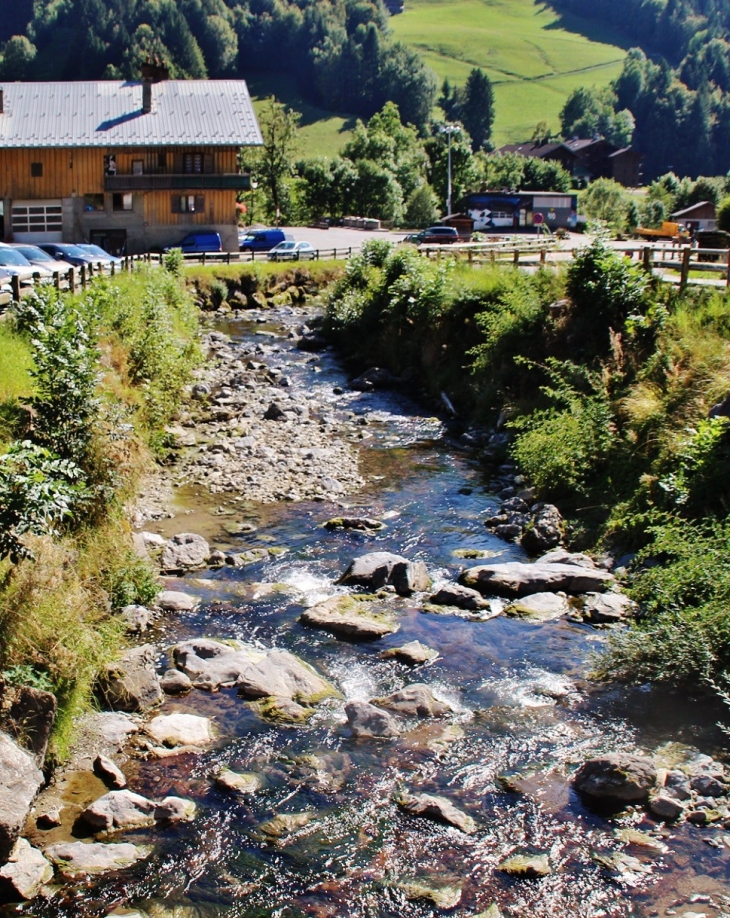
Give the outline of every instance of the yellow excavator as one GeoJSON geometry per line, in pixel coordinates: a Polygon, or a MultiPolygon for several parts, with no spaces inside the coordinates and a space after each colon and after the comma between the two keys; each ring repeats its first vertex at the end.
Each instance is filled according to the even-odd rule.
{"type": "Polygon", "coordinates": [[[664,221],[660,228],[653,228],[637,227],[634,234],[644,239],[680,241],[690,241],[691,235],[687,229],[681,224],[669,221],[664,221]]]}

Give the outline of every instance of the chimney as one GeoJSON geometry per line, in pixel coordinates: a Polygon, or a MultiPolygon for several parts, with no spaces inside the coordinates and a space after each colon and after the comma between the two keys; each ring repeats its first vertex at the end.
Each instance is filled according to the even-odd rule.
{"type": "Polygon", "coordinates": [[[169,79],[169,71],[163,62],[156,58],[142,64],[141,69],[143,96],[142,109],[143,113],[147,113],[151,112],[152,104],[152,84],[169,79]]]}
{"type": "Polygon", "coordinates": [[[4,92],[3,88],[0,88],[0,114],[4,114],[4,92]]]}

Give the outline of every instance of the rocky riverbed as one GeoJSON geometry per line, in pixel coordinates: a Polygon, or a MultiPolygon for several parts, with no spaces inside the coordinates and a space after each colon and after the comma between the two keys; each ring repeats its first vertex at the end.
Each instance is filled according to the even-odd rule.
{"type": "Polygon", "coordinates": [[[589,655],[629,611],[610,563],[563,551],[558,511],[537,505],[509,467],[499,470],[501,500],[492,496],[468,450],[448,438],[442,424],[396,393],[350,386],[331,354],[320,350],[301,310],[255,313],[206,335],[210,359],[192,391],[190,406],[170,435],[172,465],[145,490],[134,512],[137,546],[159,566],[163,587],[154,606],[120,609],[133,647],[99,682],[104,711],[90,715],[74,757],[29,806],[44,779],[33,757],[12,740],[0,747],[0,784],[10,772],[24,776],[23,792],[15,785],[6,842],[22,833],[0,875],[4,896],[21,901],[0,914],[107,916],[409,916],[454,915],[458,918],[584,918],[671,915],[717,918],[730,913],[730,782],[712,709],[647,688],[597,687],[587,679],[589,655]]]}

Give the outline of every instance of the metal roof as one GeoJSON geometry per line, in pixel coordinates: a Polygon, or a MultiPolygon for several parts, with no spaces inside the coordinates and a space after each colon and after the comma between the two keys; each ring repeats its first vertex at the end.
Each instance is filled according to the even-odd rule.
{"type": "Polygon", "coordinates": [[[142,111],[142,82],[101,81],[5,83],[4,88],[3,112],[0,116],[0,148],[97,147],[137,147],[184,145],[207,146],[238,146],[261,145],[262,139],[245,80],[168,80],[153,83],[151,112],[142,111]]]}

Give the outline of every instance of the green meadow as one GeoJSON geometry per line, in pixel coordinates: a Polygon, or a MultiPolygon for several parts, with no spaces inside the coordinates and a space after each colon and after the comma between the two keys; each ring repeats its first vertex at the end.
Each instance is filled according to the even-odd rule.
{"type": "Polygon", "coordinates": [[[589,20],[571,16],[560,16],[546,4],[527,0],[406,0],[404,13],[393,17],[391,23],[395,36],[418,51],[442,81],[445,77],[453,84],[463,84],[472,68],[479,67],[487,73],[495,87],[496,112],[493,139],[496,145],[528,139],[538,121],[547,121],[553,129],[559,128],[559,112],[571,91],[581,85],[605,86],[619,74],[628,44],[625,39],[589,20]]]}
{"type": "MultiPolygon", "coordinates": [[[[546,120],[554,130],[559,128],[559,113],[571,91],[580,85],[605,86],[619,75],[629,42],[623,36],[585,18],[560,15],[544,3],[533,0],[406,0],[405,13],[391,17],[391,26],[396,38],[417,50],[442,82],[445,77],[453,84],[462,85],[473,67],[483,68],[495,85],[496,109],[493,140],[496,145],[529,139],[537,122],[546,120]]],[[[274,73],[255,75],[248,81],[257,111],[271,93],[302,114],[301,151],[305,157],[337,155],[355,122],[348,114],[332,114],[302,101],[295,79],[274,73]]]]}

